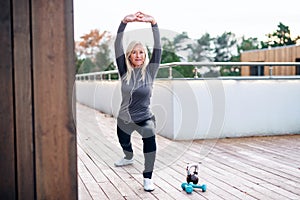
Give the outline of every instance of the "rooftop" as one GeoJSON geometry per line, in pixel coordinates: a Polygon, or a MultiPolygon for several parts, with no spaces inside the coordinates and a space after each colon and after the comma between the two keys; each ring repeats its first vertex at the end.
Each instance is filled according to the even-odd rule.
{"type": "Polygon", "coordinates": [[[290,135],[259,137],[249,137],[185,141],[176,141],[167,139],[157,134],[157,143],[158,149],[155,169],[153,177],[156,187],[152,193],[144,192],[142,186],[142,177],[141,172],[143,168],[142,141],[138,134],[133,134],[132,140],[136,161],[133,165],[119,168],[114,167],[113,163],[123,155],[116,135],[116,120],[110,116],[85,106],[77,103],[77,118],[78,172],[79,199],[85,200],[94,199],[166,199],[255,199],[300,199],[300,151],[300,135],[290,135]],[[181,185],[186,179],[185,169],[188,163],[197,163],[201,161],[199,175],[199,184],[207,184],[207,192],[196,189],[190,195],[181,189],[181,185]]]}

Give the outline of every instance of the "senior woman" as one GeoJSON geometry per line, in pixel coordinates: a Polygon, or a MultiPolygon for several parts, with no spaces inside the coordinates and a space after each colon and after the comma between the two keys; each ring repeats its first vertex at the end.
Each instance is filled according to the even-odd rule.
{"type": "Polygon", "coordinates": [[[144,164],[143,176],[144,180],[144,191],[154,191],[154,186],[152,176],[156,154],[155,126],[156,127],[155,117],[150,108],[150,100],[152,95],[153,83],[159,67],[161,59],[161,53],[160,34],[156,20],[150,15],[138,11],[137,13],[128,15],[124,17],[119,26],[115,43],[115,52],[117,65],[121,80],[121,91],[122,99],[120,108],[117,119],[117,133],[119,142],[125,155],[125,156],[114,164],[118,167],[129,165],[134,163],[133,151],[131,141],[131,136],[133,131],[137,131],[142,137],[143,142],[144,164]],[[150,58],[148,58],[148,53],[146,48],[140,41],[133,41],[129,44],[125,54],[123,48],[123,36],[126,25],[131,22],[141,22],[150,23],[153,32],[154,44],[153,50],[150,58]]]}

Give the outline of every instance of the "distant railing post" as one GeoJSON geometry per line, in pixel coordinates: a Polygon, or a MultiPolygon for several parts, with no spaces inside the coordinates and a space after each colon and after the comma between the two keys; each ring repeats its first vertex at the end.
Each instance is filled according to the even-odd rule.
{"type": "Polygon", "coordinates": [[[194,78],[199,78],[198,75],[198,67],[196,65],[194,69],[194,75],[195,73],[194,78]]]}
{"type": "Polygon", "coordinates": [[[172,66],[169,66],[169,77],[167,78],[172,79],[173,78],[172,75],[172,66]]]}
{"type": "Polygon", "coordinates": [[[269,76],[272,77],[273,67],[274,66],[269,66],[269,76]]]}

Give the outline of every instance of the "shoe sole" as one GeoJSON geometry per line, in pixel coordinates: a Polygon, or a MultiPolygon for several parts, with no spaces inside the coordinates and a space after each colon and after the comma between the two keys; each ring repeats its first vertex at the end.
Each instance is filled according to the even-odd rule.
{"type": "Polygon", "coordinates": [[[155,190],[156,189],[150,190],[143,189],[145,190],[143,191],[150,192],[151,192],[155,190]]]}
{"type": "Polygon", "coordinates": [[[130,163],[129,163],[121,165],[113,164],[117,167],[120,167],[130,165],[134,164],[132,163],[134,162],[130,163]]]}

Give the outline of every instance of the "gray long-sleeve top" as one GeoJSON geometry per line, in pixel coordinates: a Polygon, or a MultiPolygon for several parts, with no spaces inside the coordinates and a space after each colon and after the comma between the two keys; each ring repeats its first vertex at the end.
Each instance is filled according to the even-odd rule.
{"type": "Polygon", "coordinates": [[[126,76],[127,68],[123,46],[122,44],[124,31],[126,27],[125,23],[121,22],[119,26],[115,42],[115,52],[117,65],[119,73],[121,77],[121,91],[122,99],[120,108],[118,118],[128,122],[133,122],[137,123],[143,121],[152,117],[153,115],[150,108],[150,99],[152,95],[153,83],[157,73],[160,64],[161,58],[161,52],[160,35],[159,30],[157,24],[151,25],[153,34],[154,41],[154,45],[151,57],[149,60],[149,63],[146,68],[146,72],[144,80],[141,80],[141,68],[133,68],[131,78],[128,85],[126,80],[124,77],[126,76]]]}

